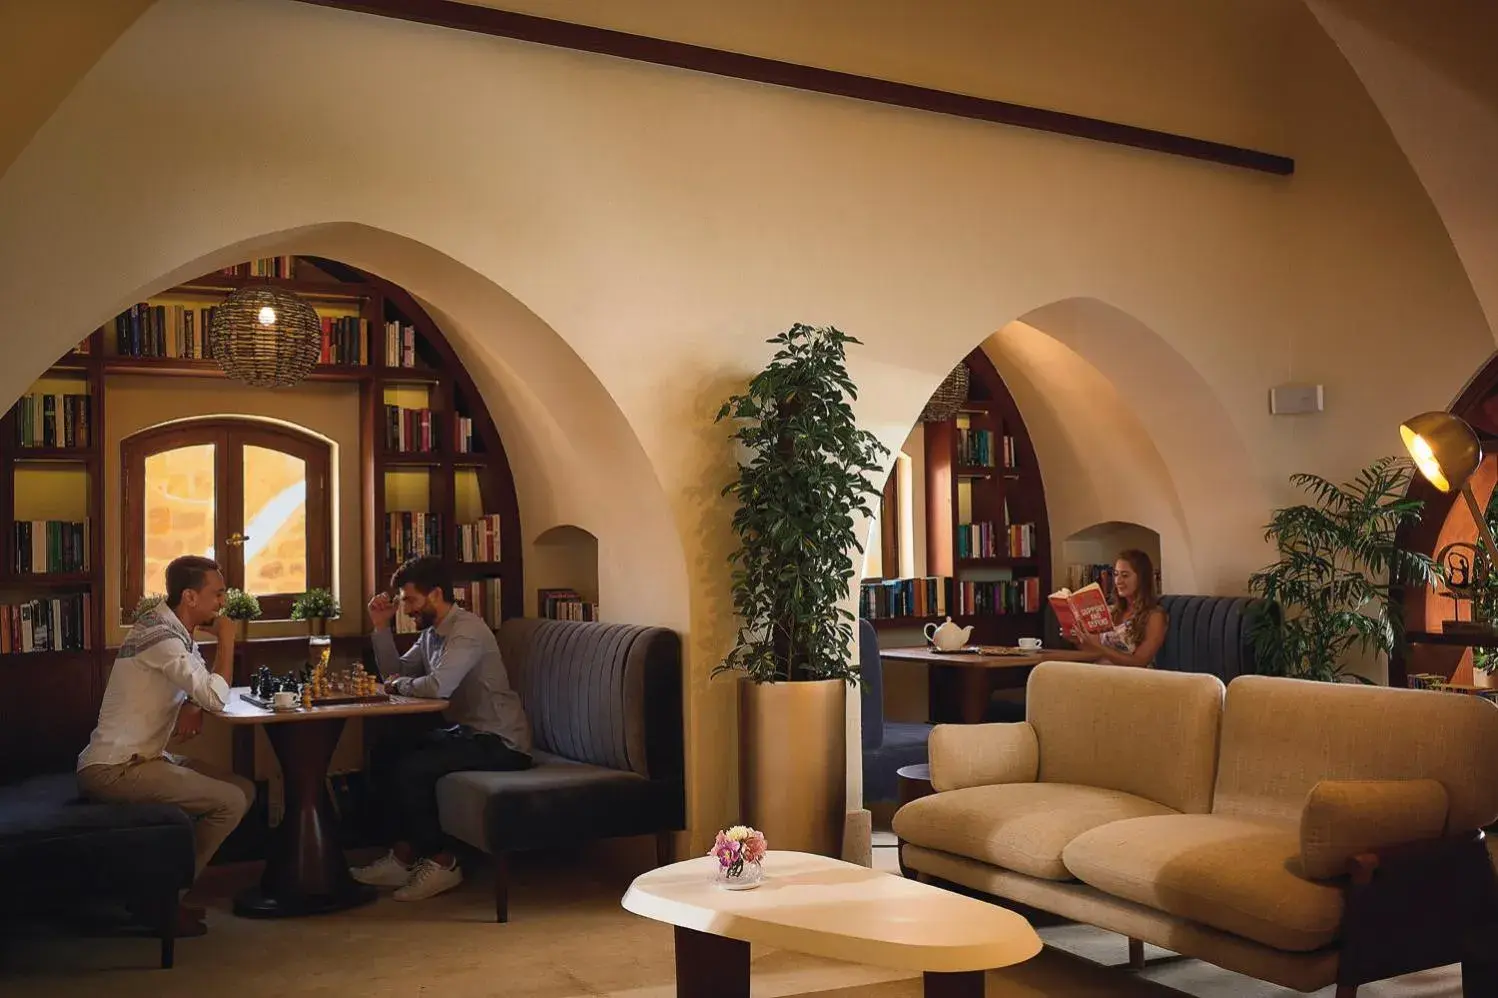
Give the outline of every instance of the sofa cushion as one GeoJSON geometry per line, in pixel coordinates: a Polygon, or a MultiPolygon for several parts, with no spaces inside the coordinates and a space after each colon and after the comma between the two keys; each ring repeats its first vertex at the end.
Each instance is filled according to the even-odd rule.
{"type": "Polygon", "coordinates": [[[1224,685],[1213,676],[1076,663],[1050,662],[1037,666],[1026,683],[1027,720],[1035,731],[1039,747],[1039,781],[1112,789],[1156,801],[1171,810],[1191,813],[1210,811],[1224,685]]]}
{"type": "Polygon", "coordinates": [[[1341,889],[1299,876],[1300,835],[1296,824],[1216,815],[1172,815],[1114,822],[1077,836],[1063,850],[1064,864],[1073,876],[1106,893],[1287,951],[1308,952],[1330,944],[1337,938],[1344,903],[1341,889]]]}
{"type": "Polygon", "coordinates": [[[520,691],[537,749],[569,759],[636,774],[653,780],[680,780],[683,772],[680,649],[679,635],[665,628],[513,617],[503,623],[497,636],[512,685],[520,691]]]}
{"type": "Polygon", "coordinates": [[[0,871],[8,886],[0,908],[38,896],[71,896],[80,892],[137,895],[175,885],[186,888],[194,876],[193,821],[178,806],[163,804],[94,803],[80,796],[74,772],[35,776],[0,788],[0,871]]]}
{"type": "Polygon", "coordinates": [[[1498,819],[1498,709],[1486,700],[1435,691],[1388,688],[1246,675],[1233,681],[1226,695],[1214,812],[1298,822],[1309,792],[1321,780],[1437,780],[1449,794],[1448,832],[1458,833],[1486,826],[1498,819]]]}
{"type": "Polygon", "coordinates": [[[1051,880],[1069,880],[1073,878],[1062,861],[1062,850],[1076,836],[1098,826],[1123,819],[1175,813],[1161,804],[1118,791],[1055,783],[1014,783],[971,787],[930,795],[905,805],[895,815],[892,828],[900,839],[923,847],[972,858],[1020,873],[1051,880]]]}
{"type": "Polygon", "coordinates": [[[583,763],[537,750],[532,768],[521,771],[468,771],[449,774],[438,781],[437,792],[440,820],[444,831],[474,846],[492,852],[584,841],[593,838],[650,833],[659,830],[672,811],[672,798],[680,793],[680,785],[648,780],[634,773],[583,763]]]}

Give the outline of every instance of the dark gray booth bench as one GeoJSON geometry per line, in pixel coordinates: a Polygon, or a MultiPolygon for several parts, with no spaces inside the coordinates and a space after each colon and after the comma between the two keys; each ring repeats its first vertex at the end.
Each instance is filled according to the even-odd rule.
{"type": "Polygon", "coordinates": [[[673,834],[685,827],[681,642],[676,632],[659,627],[520,618],[504,621],[497,635],[511,683],[519,691],[533,732],[535,767],[521,772],[458,772],[442,778],[437,787],[441,823],[447,834],[494,857],[496,917],[508,921],[508,853],[604,838],[655,834],[659,862],[670,862],[673,834]]]}

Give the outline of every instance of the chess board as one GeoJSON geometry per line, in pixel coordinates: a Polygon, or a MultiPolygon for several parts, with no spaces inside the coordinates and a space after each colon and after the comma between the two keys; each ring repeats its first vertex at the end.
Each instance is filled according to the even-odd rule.
{"type": "MultiPolygon", "coordinates": [[[[333,706],[364,703],[388,703],[392,699],[386,692],[366,695],[336,694],[325,697],[317,697],[313,699],[312,706],[333,706]]],[[[247,692],[243,692],[239,694],[243,700],[263,709],[270,710],[276,709],[270,700],[261,698],[247,692]]],[[[304,706],[299,698],[295,707],[304,706]]]]}

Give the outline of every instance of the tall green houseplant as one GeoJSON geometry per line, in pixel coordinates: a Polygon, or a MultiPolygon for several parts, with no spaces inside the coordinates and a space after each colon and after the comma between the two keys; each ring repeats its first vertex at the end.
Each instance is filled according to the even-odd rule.
{"type": "Polygon", "coordinates": [[[1419,519],[1423,502],[1407,496],[1412,468],[1407,460],[1389,457],[1373,462],[1350,481],[1339,485],[1312,474],[1294,474],[1290,482],[1310,495],[1311,502],[1275,510],[1265,536],[1274,541],[1280,559],[1250,577],[1250,590],[1279,605],[1280,615],[1259,615],[1250,630],[1261,668],[1274,674],[1324,681],[1344,680],[1347,654],[1354,649],[1388,656],[1403,638],[1401,607],[1390,600],[1388,585],[1430,585],[1436,574],[1431,557],[1399,548],[1395,539],[1400,525],[1419,519]]]}
{"type": "Polygon", "coordinates": [[[855,616],[839,604],[847,596],[854,569],[849,553],[862,549],[854,530],[854,514],[873,515],[867,497],[879,493],[869,476],[879,471],[888,452],[872,433],[858,428],[850,404],[858,395],[845,367],[846,347],[859,341],[835,328],[799,324],[767,341],[778,348],[768,366],[750,382],[745,392],[728,398],[715,420],[732,419],[739,426],[732,436],[747,454],[736,479],[721,491],[739,502],[731,523],[740,543],[731,556],[734,609],[741,622],[734,648],[713,673],[738,668],[754,683],[825,679],[856,682],[857,673],[848,656],[855,616]]]}

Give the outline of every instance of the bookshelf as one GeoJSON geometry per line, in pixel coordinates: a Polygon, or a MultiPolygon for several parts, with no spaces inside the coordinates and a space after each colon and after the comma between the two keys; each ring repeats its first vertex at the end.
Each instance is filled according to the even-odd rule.
{"type": "Polygon", "coordinates": [[[107,625],[129,608],[105,606],[105,544],[120,545],[122,537],[105,538],[105,502],[120,503],[120,495],[106,496],[104,447],[109,381],[118,376],[216,379],[226,377],[205,351],[203,334],[213,305],[234,289],[256,283],[277,285],[303,295],[323,317],[327,354],[308,380],[342,383],[359,396],[359,495],[340,501],[340,517],[358,516],[362,544],[351,556],[361,558],[362,593],[341,593],[346,614],[362,611],[367,593],[386,586],[398,562],[386,546],[389,513],[421,513],[432,545],[453,571],[458,589],[479,595],[492,625],[524,611],[521,539],[514,483],[500,434],[460,360],[426,311],[403,289],[375,276],[323,257],[276,258],[257,275],[253,263],[230,273],[212,273],[163,291],[105,323],[44,373],[27,393],[52,402],[18,403],[0,417],[0,607],[40,601],[86,600],[85,622],[65,627],[71,643],[86,646],[24,653],[0,644],[0,678],[8,692],[0,701],[0,779],[70,764],[91,731],[115,650],[106,646],[107,625]],[[88,522],[86,545],[60,534],[24,553],[17,521],[88,522]],[[387,405],[428,412],[391,435],[387,405]],[[70,556],[52,571],[39,571],[17,557],[51,552],[70,556]],[[484,546],[464,551],[462,527],[483,524],[484,546]],[[387,364],[387,346],[399,342],[400,356],[387,364]]]}
{"type": "Polygon", "coordinates": [[[887,587],[877,614],[869,617],[876,629],[916,628],[949,614],[960,625],[974,625],[973,642],[1014,645],[1020,636],[1041,636],[1045,596],[1052,590],[1050,536],[1043,483],[1030,437],[1014,400],[986,354],[979,348],[964,358],[970,373],[969,399],[953,419],[924,424],[924,462],[926,574],[922,579],[865,584],[887,587]],[[942,613],[909,612],[937,605],[938,593],[946,608],[942,613]]]}

